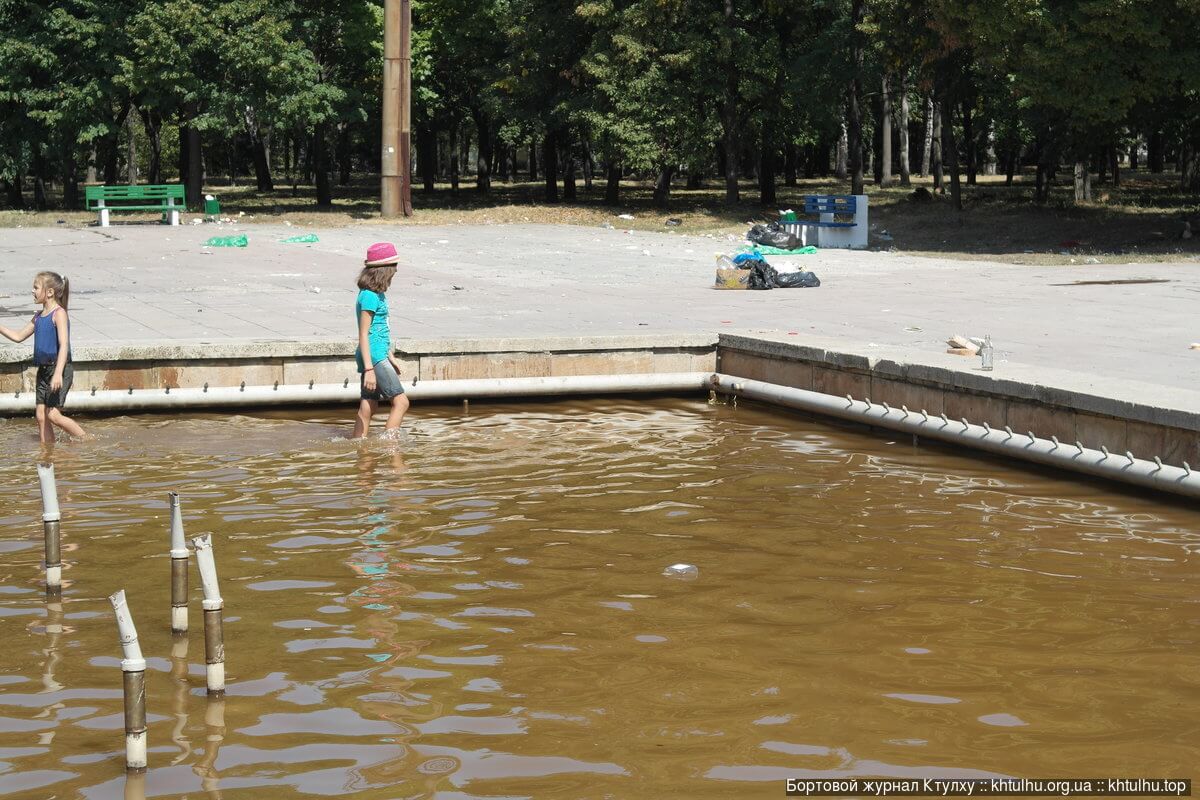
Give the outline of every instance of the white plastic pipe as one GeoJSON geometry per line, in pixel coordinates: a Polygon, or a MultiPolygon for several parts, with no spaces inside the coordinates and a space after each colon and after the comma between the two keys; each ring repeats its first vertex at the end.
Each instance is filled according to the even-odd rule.
{"type": "Polygon", "coordinates": [[[186,545],[179,494],[170,491],[168,497],[170,510],[171,570],[171,587],[172,595],[171,622],[172,632],[178,634],[186,633],[188,629],[188,560],[189,552],[186,545]]]}
{"type": "MultiPolygon", "coordinates": [[[[337,404],[357,401],[361,392],[355,380],[336,384],[249,386],[176,389],[75,391],[72,395],[72,408],[77,411],[145,411],[182,408],[267,406],[285,404],[337,404]]],[[[703,388],[710,373],[686,372],[612,375],[423,381],[404,387],[412,400],[553,395],[693,391],[703,388]]],[[[34,401],[33,392],[0,397],[0,416],[32,412],[34,401]]]]}
{"type": "Polygon", "coordinates": [[[1115,453],[1087,448],[1079,444],[1039,438],[1032,434],[993,429],[988,425],[976,425],[964,420],[951,420],[944,416],[830,395],[721,374],[711,375],[712,387],[722,393],[749,398],[979,449],[996,454],[1190,497],[1200,497],[1200,475],[1186,465],[1182,468],[1137,458],[1130,453],[1115,453]]]}
{"type": "Polygon", "coordinates": [[[42,518],[44,522],[51,521],[58,521],[62,518],[58,502],[54,467],[53,463],[39,464],[37,465],[43,509],[42,518]]]}
{"type": "Polygon", "coordinates": [[[37,467],[43,510],[42,516],[44,533],[45,549],[46,588],[48,594],[55,595],[61,592],[62,573],[60,524],[61,514],[58,502],[54,466],[50,463],[39,463],[37,467]]]}
{"type": "Polygon", "coordinates": [[[225,689],[225,667],[223,635],[223,600],[220,595],[210,533],[193,540],[204,596],[202,603],[204,614],[207,690],[210,695],[223,693],[225,689]]]}
{"type": "Polygon", "coordinates": [[[109,597],[116,616],[123,656],[121,666],[123,673],[125,697],[126,759],[128,770],[145,770],[147,763],[147,739],[144,678],[146,662],[142,655],[135,626],[128,608],[124,590],[120,590],[109,597]]]}

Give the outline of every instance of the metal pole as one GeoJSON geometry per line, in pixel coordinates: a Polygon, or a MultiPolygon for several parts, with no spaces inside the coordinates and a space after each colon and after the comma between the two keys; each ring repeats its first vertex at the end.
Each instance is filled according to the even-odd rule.
{"type": "Polygon", "coordinates": [[[381,194],[381,215],[387,219],[401,216],[403,185],[401,166],[400,110],[401,98],[401,47],[400,43],[401,27],[400,0],[385,0],[384,11],[384,47],[382,105],[381,194]]]}
{"type": "Polygon", "coordinates": [[[174,492],[169,492],[170,517],[171,563],[171,625],[173,634],[185,634],[188,630],[188,550],[186,546],[179,495],[174,492]]]}
{"type": "Polygon", "coordinates": [[[128,771],[143,770],[147,767],[147,732],[145,698],[145,676],[146,662],[142,655],[135,627],[126,602],[125,591],[121,590],[109,597],[116,616],[124,659],[121,663],[123,674],[125,734],[126,738],[126,761],[128,771]]]}
{"type": "Polygon", "coordinates": [[[60,543],[60,525],[61,515],[58,503],[55,477],[53,464],[39,464],[37,466],[42,499],[45,548],[46,590],[48,595],[59,595],[62,589],[61,582],[62,567],[60,543]]]}
{"type": "Polygon", "coordinates": [[[400,164],[402,179],[402,214],[410,218],[413,214],[411,194],[411,32],[412,23],[410,0],[400,0],[400,164]]]}
{"type": "Polygon", "coordinates": [[[202,603],[204,615],[207,690],[209,695],[223,695],[225,690],[225,664],[223,638],[223,600],[220,595],[210,533],[202,537],[193,539],[204,595],[202,603]]]}

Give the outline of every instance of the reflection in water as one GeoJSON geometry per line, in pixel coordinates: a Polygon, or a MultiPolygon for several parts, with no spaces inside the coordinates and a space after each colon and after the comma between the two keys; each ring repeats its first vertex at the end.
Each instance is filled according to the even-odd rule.
{"type": "MultiPolygon", "coordinates": [[[[1200,641],[1200,606],[1195,601],[1200,514],[1160,500],[840,429],[746,404],[611,399],[549,406],[473,404],[470,416],[431,406],[400,440],[345,441],[343,413],[323,412],[96,419],[93,442],[61,444],[54,451],[71,581],[61,602],[44,602],[40,577],[40,504],[28,463],[0,463],[0,618],[11,617],[0,673],[0,795],[84,797],[294,797],[337,794],[372,800],[447,797],[723,797],[778,794],[780,776],[1186,774],[1195,762],[1189,699],[1200,689],[1190,663],[1200,641]],[[104,598],[120,583],[147,609],[169,609],[162,493],[179,491],[189,508],[189,533],[212,533],[220,554],[230,665],[228,700],[204,697],[204,665],[188,663],[189,639],[172,639],[165,612],[138,627],[149,665],[150,772],[124,777],[119,656],[104,598]],[[700,577],[683,583],[661,577],[665,565],[696,564],[700,577]]],[[[33,450],[27,431],[0,421],[0,449],[33,450]]]]}

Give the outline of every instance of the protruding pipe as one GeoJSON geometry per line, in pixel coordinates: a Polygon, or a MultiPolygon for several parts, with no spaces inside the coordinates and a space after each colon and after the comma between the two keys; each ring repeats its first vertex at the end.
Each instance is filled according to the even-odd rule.
{"type": "Polygon", "coordinates": [[[61,593],[62,568],[60,540],[60,525],[61,515],[58,502],[54,465],[38,463],[37,467],[39,478],[43,509],[42,515],[45,543],[46,590],[49,595],[56,595],[61,593]]]}
{"type": "Polygon", "coordinates": [[[211,534],[193,539],[204,596],[202,604],[204,614],[207,690],[210,695],[219,695],[225,692],[225,673],[223,635],[223,600],[220,595],[212,546],[211,534]]]}
{"type": "Polygon", "coordinates": [[[121,665],[123,673],[125,733],[126,741],[126,768],[131,771],[145,770],[147,763],[147,732],[145,698],[145,676],[146,662],[142,655],[135,627],[127,605],[125,593],[123,589],[109,597],[115,612],[123,655],[121,665]]]}
{"type": "Polygon", "coordinates": [[[188,632],[188,558],[189,552],[186,545],[179,495],[174,492],[169,492],[170,517],[171,563],[171,624],[173,633],[182,634],[188,632]]]}

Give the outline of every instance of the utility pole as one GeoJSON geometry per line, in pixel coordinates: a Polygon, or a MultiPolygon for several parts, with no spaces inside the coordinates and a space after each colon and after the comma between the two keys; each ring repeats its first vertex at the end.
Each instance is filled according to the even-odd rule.
{"type": "Polygon", "coordinates": [[[411,185],[411,0],[385,0],[383,89],[382,104],[381,211],[383,217],[412,216],[411,185]]]}

